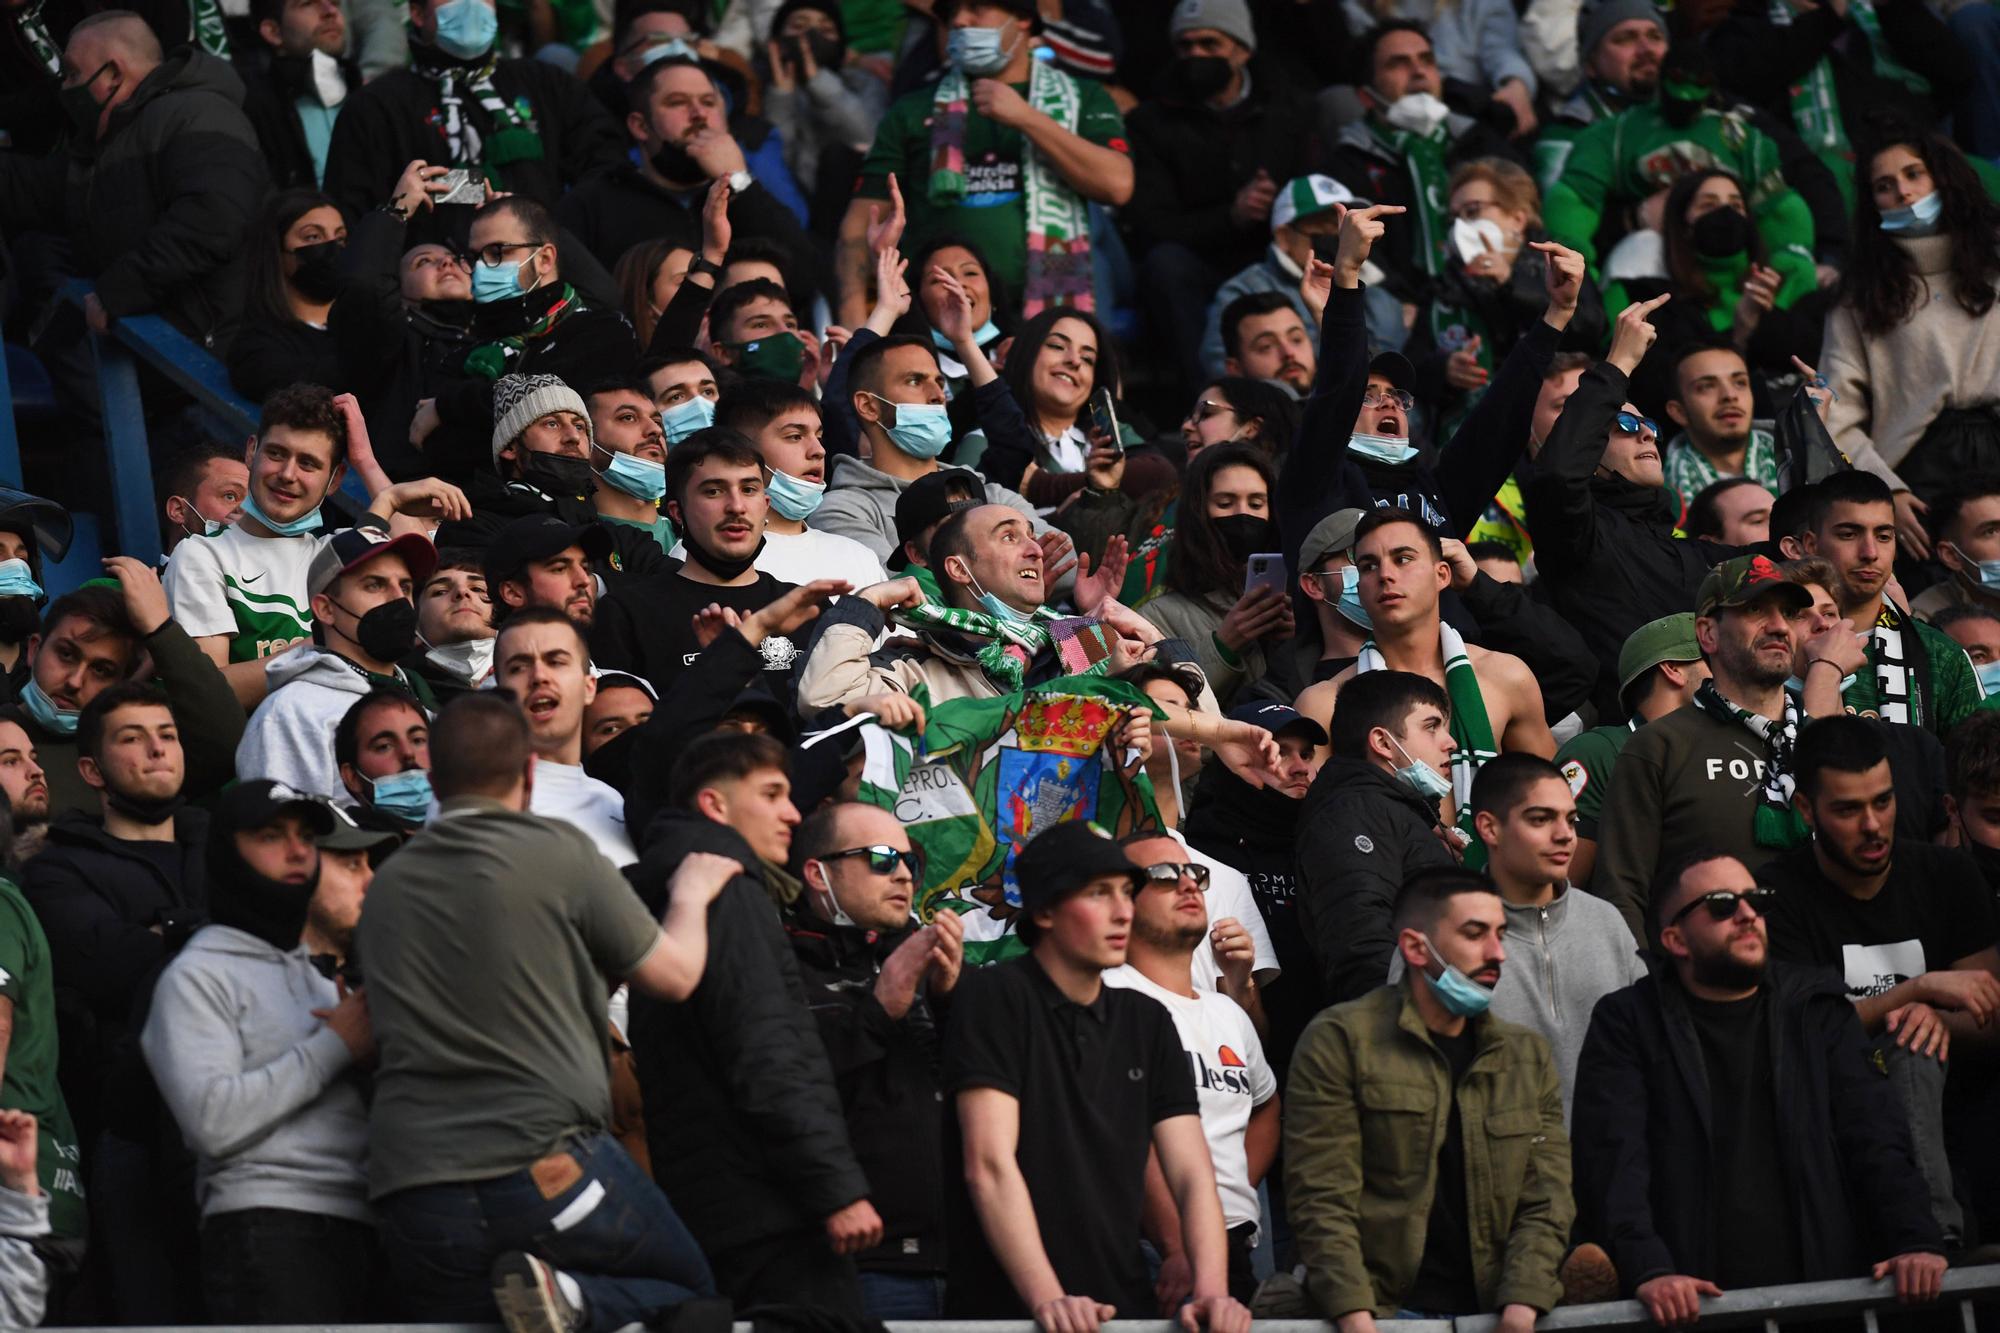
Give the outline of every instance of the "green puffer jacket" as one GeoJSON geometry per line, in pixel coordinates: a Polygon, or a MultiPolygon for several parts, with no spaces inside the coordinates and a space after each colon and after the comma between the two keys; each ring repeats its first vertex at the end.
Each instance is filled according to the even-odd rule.
{"type": "MultiPolygon", "coordinates": [[[[1309,1293],[1328,1319],[1365,1308],[1384,1318],[1399,1310],[1419,1271],[1441,1147],[1448,1129],[1451,1074],[1445,1057],[1431,1040],[1406,981],[1323,1011],[1304,1031],[1296,1048],[1286,1091],[1284,1156],[1289,1210],[1309,1293]]],[[[1484,1313],[1518,1302],[1546,1313],[1562,1296],[1558,1270],[1574,1219],[1570,1159],[1559,1083],[1548,1045],[1540,1035],[1486,1015],[1473,1021],[1479,1049],[1456,1094],[1462,1125],[1473,1277],[1484,1313]]]]}

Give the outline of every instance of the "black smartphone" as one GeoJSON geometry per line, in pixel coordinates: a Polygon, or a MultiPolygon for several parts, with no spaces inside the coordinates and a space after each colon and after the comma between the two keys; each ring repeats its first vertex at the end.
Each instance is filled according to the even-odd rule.
{"type": "Polygon", "coordinates": [[[1123,447],[1111,392],[1106,388],[1097,390],[1090,399],[1089,408],[1092,431],[1107,436],[1110,448],[1122,453],[1123,447]]]}
{"type": "Polygon", "coordinates": [[[1339,235],[1335,234],[1313,234],[1310,239],[1313,256],[1321,261],[1330,265],[1335,262],[1339,246],[1339,235]]]}

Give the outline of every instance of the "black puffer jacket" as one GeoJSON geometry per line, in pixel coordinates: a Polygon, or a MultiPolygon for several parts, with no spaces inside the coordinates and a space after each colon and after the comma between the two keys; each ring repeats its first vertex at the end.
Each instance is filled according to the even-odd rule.
{"type": "MultiPolygon", "coordinates": [[[[1578,1239],[1604,1244],[1628,1295],[1652,1277],[1673,1273],[1712,1279],[1716,1274],[1710,1098],[1705,1062],[1684,989],[1673,975],[1657,965],[1653,976],[1602,998],[1593,1012],[1579,1059],[1571,1120],[1578,1239]]],[[[1803,1282],[1863,1277],[1872,1263],[1905,1252],[1943,1250],[1895,1089],[1870,1062],[1867,1042],[1840,980],[1776,962],[1766,972],[1779,1141],[1773,1145],[1792,1193],[1803,1282]]]]}
{"type": "Polygon", "coordinates": [[[864,1270],[941,1274],[945,1267],[943,1114],[946,1105],[940,1078],[939,1028],[930,999],[921,993],[902,1019],[891,1018],[874,996],[874,986],[884,962],[909,936],[911,927],[885,934],[825,922],[804,907],[803,897],[787,917],[786,928],[835,1078],[857,1159],[868,1181],[871,1200],[885,1223],[882,1243],[855,1257],[864,1270]]]}
{"type": "Polygon", "coordinates": [[[191,338],[221,348],[243,302],[243,238],[266,189],[267,173],[254,131],[243,111],[244,85],[228,62],[195,49],[173,51],[112,114],[103,140],[43,159],[0,153],[0,223],[11,233],[38,229],[71,237],[77,272],[94,279],[99,297],[110,316],[161,313],[191,338]]]}
{"type": "MultiPolygon", "coordinates": [[[[246,88],[244,109],[256,130],[274,189],[299,188],[318,189],[319,180],[296,103],[300,97],[313,93],[311,57],[280,55],[260,41],[257,50],[236,51],[233,63],[246,88]]],[[[339,62],[350,91],[361,88],[363,81],[359,66],[350,59],[339,62]]]]}
{"type": "Polygon", "coordinates": [[[647,1137],[654,1176],[706,1254],[816,1228],[828,1216],[871,1193],[851,1145],[832,1070],[807,1003],[798,965],[748,845],[730,827],[678,811],[655,821],[646,855],[625,873],[652,911],[663,911],[665,882],[688,853],[703,851],[734,858],[753,872],[733,878],[709,908],[707,962],[701,982],[685,1003],[670,1004],[633,995],[631,1040],[646,1108],[647,1137]]]}
{"type": "Polygon", "coordinates": [[[1626,637],[1643,624],[1693,608],[1700,583],[1712,565],[1742,553],[1737,548],[1674,537],[1678,511],[1670,489],[1640,485],[1618,476],[1596,476],[1611,426],[1628,390],[1624,373],[1602,361],[1585,371],[1534,463],[1519,474],[1527,524],[1535,542],[1537,568],[1553,594],[1555,609],[1579,631],[1601,670],[1595,698],[1601,718],[1620,718],[1615,666],[1626,637]]]}
{"type": "MultiPolygon", "coordinates": [[[[414,68],[390,70],[353,92],[342,107],[329,146],[324,188],[352,218],[382,205],[410,160],[450,165],[453,156],[443,133],[438,81],[414,68]]],[[[550,63],[527,59],[498,60],[491,80],[496,94],[510,105],[526,100],[539,141],[540,155],[499,166],[493,187],[529,197],[552,210],[566,189],[595,172],[612,169],[625,159],[619,130],[580,81],[550,63]]],[[[463,101],[463,114],[490,147],[499,128],[476,98],[463,101]]],[[[448,64],[451,59],[412,40],[412,60],[448,64]]]]}
{"type": "Polygon", "coordinates": [[[1394,902],[1407,876],[1418,869],[1455,863],[1435,832],[1439,820],[1437,806],[1370,761],[1336,756],[1325,763],[1303,801],[1295,856],[1299,911],[1308,944],[1318,963],[1328,1005],[1353,1000],[1386,983],[1395,936],[1391,923],[1394,902]]]}

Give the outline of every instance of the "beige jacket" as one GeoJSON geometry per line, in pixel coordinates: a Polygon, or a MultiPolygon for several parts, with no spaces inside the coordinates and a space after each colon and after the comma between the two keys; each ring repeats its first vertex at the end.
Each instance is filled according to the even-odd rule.
{"type": "Polygon", "coordinates": [[[1942,410],[1973,408],[2000,402],[2000,319],[1970,317],[1953,297],[1948,273],[1950,238],[1941,236],[1895,240],[1912,258],[1924,284],[1910,318],[1883,337],[1865,335],[1853,308],[1843,303],[1829,314],[1819,368],[1838,395],[1827,414],[1827,426],[1835,443],[1857,467],[1878,474],[1894,489],[1907,489],[1895,471],[1942,410]]]}

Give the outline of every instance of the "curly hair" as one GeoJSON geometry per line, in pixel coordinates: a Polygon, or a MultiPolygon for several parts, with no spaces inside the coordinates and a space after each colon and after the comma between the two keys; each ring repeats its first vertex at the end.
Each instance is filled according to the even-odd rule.
{"type": "Polygon", "coordinates": [[[1888,126],[1856,160],[1865,166],[1857,175],[1853,250],[1840,287],[1840,303],[1853,309],[1865,334],[1881,338],[1914,315],[1923,284],[1908,253],[1881,226],[1881,213],[1867,184],[1876,158],[1892,148],[1904,147],[1925,163],[1942,202],[1938,233],[1950,238],[1950,283],[1953,298],[1968,315],[1980,319],[1992,310],[2000,280],[2000,207],[1989,201],[1979,179],[1958,147],[1947,138],[1917,126],[1888,126]]]}
{"type": "Polygon", "coordinates": [[[297,383],[278,390],[266,398],[262,406],[257,433],[260,442],[276,426],[326,435],[332,441],[333,449],[330,465],[345,463],[348,451],[348,431],[346,418],[334,402],[335,395],[330,389],[316,384],[297,383]]]}

